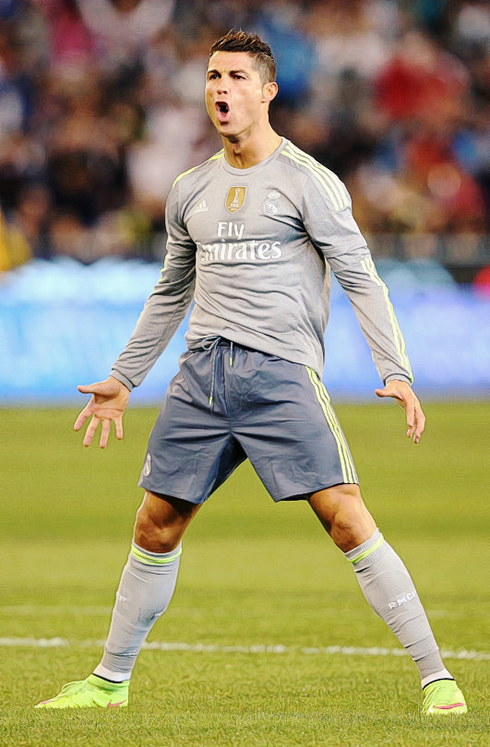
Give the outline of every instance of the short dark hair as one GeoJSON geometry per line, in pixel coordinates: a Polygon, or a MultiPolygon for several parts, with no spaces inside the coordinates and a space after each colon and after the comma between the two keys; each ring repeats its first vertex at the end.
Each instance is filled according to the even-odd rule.
{"type": "Polygon", "coordinates": [[[228,33],[216,41],[211,47],[209,57],[218,51],[233,52],[244,52],[249,54],[254,60],[263,84],[276,81],[276,65],[270,48],[268,44],[261,40],[259,36],[255,34],[250,34],[241,30],[237,30],[231,29],[228,33]]]}

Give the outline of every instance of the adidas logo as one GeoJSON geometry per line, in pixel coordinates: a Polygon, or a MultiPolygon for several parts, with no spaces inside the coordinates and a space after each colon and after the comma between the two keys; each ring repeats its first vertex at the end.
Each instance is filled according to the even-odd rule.
{"type": "Polygon", "coordinates": [[[208,207],[205,199],[204,199],[195,207],[192,214],[207,212],[208,211],[208,207]]]}

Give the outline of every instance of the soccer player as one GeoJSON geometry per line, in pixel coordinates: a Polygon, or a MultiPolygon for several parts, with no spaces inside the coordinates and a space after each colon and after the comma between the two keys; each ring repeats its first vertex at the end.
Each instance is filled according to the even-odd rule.
{"type": "Polygon", "coordinates": [[[349,195],[343,183],[330,171],[275,132],[269,123],[269,105],[276,95],[275,64],[269,47],[256,36],[233,30],[212,46],[207,69],[206,104],[209,116],[221,136],[224,150],[177,178],[167,203],[167,252],[161,278],[147,302],[131,338],[106,380],[78,389],[93,396],[74,424],[77,431],[90,418],[83,442],[88,447],[101,424],[100,447],[106,447],[113,420],[117,438],[123,438],[122,419],[132,388],[140,384],[171,338],[194,299],[186,340],[188,351],[183,355],[150,438],[139,484],[146,490],[138,512],[130,554],[122,575],[102,660],[86,680],[66,685],[58,696],[37,705],[43,708],[126,707],[130,679],[136,658],[155,620],[165,611],[174,592],[185,529],[200,507],[245,458],[249,458],[273,500],[305,499],[353,568],[365,597],[413,658],[421,676],[424,715],[466,713],[465,699],[443,662],[427,618],[406,567],[381,534],[362,499],[352,456],[321,379],[324,362],[324,337],[328,314],[330,269],[335,274],[352,303],[384,386],[375,394],[396,399],[405,408],[409,439],[419,443],[426,419],[411,386],[412,376],[403,341],[388,295],[352,215],[349,195]]]}

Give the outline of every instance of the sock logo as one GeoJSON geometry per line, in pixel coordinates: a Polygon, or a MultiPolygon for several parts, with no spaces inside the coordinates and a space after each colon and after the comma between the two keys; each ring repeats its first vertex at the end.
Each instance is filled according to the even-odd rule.
{"type": "Polygon", "coordinates": [[[412,600],[416,598],[417,594],[415,590],[407,593],[394,601],[389,602],[388,606],[390,610],[395,609],[412,600]]]}

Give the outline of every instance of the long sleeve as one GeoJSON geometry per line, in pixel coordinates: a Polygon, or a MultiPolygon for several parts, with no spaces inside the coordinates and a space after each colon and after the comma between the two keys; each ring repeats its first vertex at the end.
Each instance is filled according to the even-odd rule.
{"type": "Polygon", "coordinates": [[[409,360],[405,350],[405,344],[389,296],[387,287],[379,277],[365,241],[352,215],[350,197],[342,182],[329,172],[330,181],[325,183],[326,188],[310,179],[307,183],[303,206],[304,213],[303,218],[306,229],[314,246],[322,253],[351,302],[364,335],[370,347],[374,363],[383,382],[396,378],[412,383],[413,379],[409,360]]]}
{"type": "Polygon", "coordinates": [[[134,331],[126,347],[113,365],[111,375],[126,385],[130,389],[139,385],[166,347],[183,319],[192,301],[195,281],[195,258],[196,248],[180,220],[178,206],[178,184],[169,195],[166,211],[166,220],[168,236],[166,256],[160,279],[147,301],[139,318],[134,331]]]}

